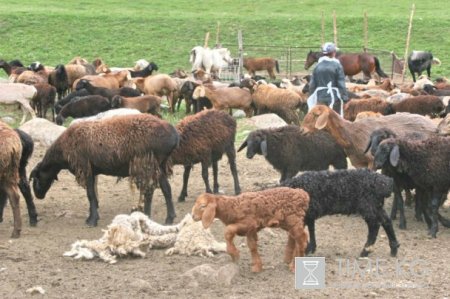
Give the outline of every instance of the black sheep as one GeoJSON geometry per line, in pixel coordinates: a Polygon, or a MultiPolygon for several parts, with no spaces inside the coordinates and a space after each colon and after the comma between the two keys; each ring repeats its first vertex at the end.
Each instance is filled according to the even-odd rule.
{"type": "Polygon", "coordinates": [[[57,102],[55,105],[55,112],[58,114],[64,106],[70,102],[73,98],[77,97],[81,97],[90,95],[90,93],[85,89],[79,89],[81,90],[77,90],[70,93],[65,97],[57,102]]]}
{"type": "Polygon", "coordinates": [[[195,100],[193,98],[193,93],[195,89],[200,84],[187,80],[182,86],[180,90],[180,98],[178,99],[177,110],[179,111],[180,106],[181,102],[181,98],[185,98],[186,108],[186,113],[190,113],[191,111],[191,107],[193,104],[193,109],[194,113],[200,112],[201,111],[205,109],[209,109],[213,107],[211,103],[206,97],[202,97],[195,100]]]}
{"type": "Polygon", "coordinates": [[[110,101],[106,98],[102,96],[96,95],[90,95],[82,97],[77,97],[73,98],[70,102],[63,107],[56,118],[56,123],[61,126],[67,117],[78,118],[90,116],[106,111],[111,109],[111,105],[110,101]]]}
{"type": "Polygon", "coordinates": [[[318,131],[308,135],[304,135],[299,127],[294,125],[289,125],[280,128],[262,129],[251,132],[238,150],[238,152],[247,147],[247,158],[252,159],[255,154],[263,155],[268,162],[278,171],[281,173],[280,181],[293,177],[300,171],[317,170],[327,170],[329,165],[333,165],[335,169],[347,169],[347,162],[345,152],[327,132],[322,131],[318,131]]]}
{"type": "MultiPolygon", "coordinates": [[[[411,140],[404,138],[390,138],[383,141],[379,144],[374,156],[374,169],[381,169],[384,165],[389,164],[397,171],[408,175],[413,181],[415,185],[421,188],[425,194],[431,194],[431,200],[421,205],[427,205],[427,213],[431,213],[431,220],[424,217],[430,229],[431,236],[435,239],[438,229],[438,210],[443,198],[445,198],[450,188],[450,137],[431,137],[425,140],[411,140]]],[[[422,196],[421,198],[430,198],[422,196]]]]}
{"type": "Polygon", "coordinates": [[[55,69],[49,74],[48,79],[48,83],[54,86],[56,89],[58,96],[58,101],[60,101],[67,93],[70,88],[69,81],[67,73],[63,64],[60,64],[55,67],[55,69]]]}
{"type": "Polygon", "coordinates": [[[139,77],[146,77],[152,74],[153,71],[157,71],[158,70],[158,66],[153,62],[150,62],[144,69],[137,71],[129,70],[131,71],[129,71],[132,78],[139,77]]]}
{"type": "Polygon", "coordinates": [[[310,238],[310,242],[308,245],[307,252],[314,252],[316,248],[315,231],[315,220],[323,216],[339,214],[347,215],[354,214],[360,214],[365,221],[368,227],[368,234],[367,241],[361,253],[362,258],[367,256],[376,240],[380,225],[383,227],[389,240],[390,250],[391,256],[396,256],[399,244],[396,238],[392,223],[383,208],[385,198],[392,194],[393,182],[391,178],[367,169],[352,169],[350,170],[322,171],[311,171],[287,180],[281,184],[292,188],[300,188],[305,190],[310,196],[310,203],[308,211],[305,218],[305,223],[308,227],[310,238]]]}
{"type": "MultiPolygon", "coordinates": [[[[20,181],[19,182],[19,188],[26,202],[29,218],[30,226],[36,226],[38,221],[36,208],[34,203],[26,172],[26,167],[34,149],[34,143],[31,137],[26,133],[19,129],[15,129],[20,138],[22,145],[22,154],[20,159],[19,170],[20,181]]],[[[7,202],[7,198],[6,193],[3,193],[0,189],[0,224],[3,220],[3,211],[5,206],[7,202]]]]}

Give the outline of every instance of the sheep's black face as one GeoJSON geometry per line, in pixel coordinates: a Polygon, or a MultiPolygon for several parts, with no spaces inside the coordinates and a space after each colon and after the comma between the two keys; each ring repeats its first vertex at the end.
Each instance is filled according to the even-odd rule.
{"type": "Polygon", "coordinates": [[[380,143],[374,155],[374,164],[373,166],[374,170],[379,169],[388,164],[389,162],[391,150],[393,149],[394,144],[387,142],[383,142],[381,143],[380,143]]]}
{"type": "Polygon", "coordinates": [[[37,198],[42,199],[44,198],[51,185],[56,178],[57,180],[57,178],[56,174],[51,171],[50,169],[47,171],[43,170],[40,162],[32,171],[30,175],[30,180],[33,180],[33,189],[34,193],[37,198]]]}
{"type": "Polygon", "coordinates": [[[62,125],[64,121],[64,118],[60,115],[59,114],[56,118],[56,124],[58,125],[62,125]]]}
{"type": "Polygon", "coordinates": [[[247,151],[246,155],[248,159],[252,159],[256,154],[261,154],[261,150],[260,146],[261,142],[261,138],[259,137],[255,137],[257,138],[248,139],[247,142],[247,151]]]}

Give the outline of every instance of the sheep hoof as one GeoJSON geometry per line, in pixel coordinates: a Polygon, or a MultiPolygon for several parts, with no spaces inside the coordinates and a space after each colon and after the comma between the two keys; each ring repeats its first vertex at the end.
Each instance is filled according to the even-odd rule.
{"type": "Polygon", "coordinates": [[[181,196],[181,194],[179,198],[178,197],[178,202],[185,202],[185,196],[181,196]]]}
{"type": "Polygon", "coordinates": [[[32,217],[34,218],[30,219],[29,223],[31,227],[36,227],[38,222],[37,216],[36,218],[32,217]]]}
{"type": "Polygon", "coordinates": [[[97,222],[98,220],[90,217],[86,219],[86,222],[87,226],[91,227],[95,227],[97,226],[97,222]]]}
{"type": "Polygon", "coordinates": [[[11,237],[12,238],[16,239],[20,237],[20,230],[13,230],[11,237]]]}
{"type": "Polygon", "coordinates": [[[3,218],[1,216],[0,218],[0,223],[4,222],[3,221],[3,218]]]}
{"type": "Polygon", "coordinates": [[[422,215],[415,215],[415,217],[416,221],[420,222],[424,222],[423,221],[422,215]]]}
{"type": "Polygon", "coordinates": [[[173,224],[174,218],[177,216],[168,216],[165,221],[165,224],[173,224]]]}
{"type": "Polygon", "coordinates": [[[253,273],[257,273],[262,271],[262,265],[256,264],[252,266],[251,270],[253,273]]]}
{"type": "Polygon", "coordinates": [[[402,222],[400,222],[399,225],[399,229],[406,230],[406,223],[402,222]]]}
{"type": "Polygon", "coordinates": [[[368,257],[368,256],[370,252],[368,251],[364,248],[360,255],[360,257],[368,257]]]}

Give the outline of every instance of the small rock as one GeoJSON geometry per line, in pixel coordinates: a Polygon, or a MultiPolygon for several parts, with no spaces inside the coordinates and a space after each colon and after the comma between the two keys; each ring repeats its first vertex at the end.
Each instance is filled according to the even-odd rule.
{"type": "Polygon", "coordinates": [[[6,123],[8,124],[12,124],[16,121],[15,120],[14,118],[9,116],[4,116],[6,117],[2,117],[1,120],[6,123]]]}
{"type": "Polygon", "coordinates": [[[237,110],[233,113],[233,117],[236,118],[244,118],[246,115],[244,111],[242,110],[237,110]]]}
{"type": "Polygon", "coordinates": [[[218,283],[228,286],[230,286],[234,277],[239,273],[239,268],[237,264],[233,263],[228,263],[230,264],[225,265],[220,268],[219,269],[217,273],[217,279],[218,283]]]}
{"type": "Polygon", "coordinates": [[[45,290],[40,286],[36,286],[31,288],[30,288],[26,290],[26,293],[33,295],[38,294],[43,294],[41,295],[45,294],[45,290]]]}

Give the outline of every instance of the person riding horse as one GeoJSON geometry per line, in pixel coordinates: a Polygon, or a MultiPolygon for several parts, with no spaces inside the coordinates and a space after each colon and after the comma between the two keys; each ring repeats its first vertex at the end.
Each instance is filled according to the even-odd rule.
{"type": "Polygon", "coordinates": [[[343,116],[343,103],[348,101],[348,96],[345,84],[345,76],[343,68],[340,62],[335,58],[337,47],[332,43],[327,42],[322,47],[322,52],[324,55],[319,59],[318,63],[313,72],[309,86],[310,97],[308,99],[308,106],[309,110],[317,104],[327,105],[328,106],[342,116],[343,116]]]}

